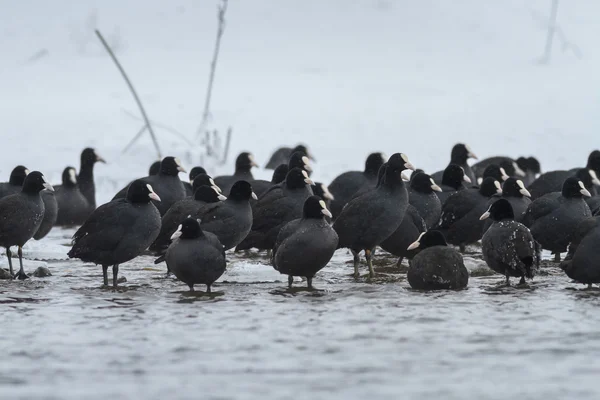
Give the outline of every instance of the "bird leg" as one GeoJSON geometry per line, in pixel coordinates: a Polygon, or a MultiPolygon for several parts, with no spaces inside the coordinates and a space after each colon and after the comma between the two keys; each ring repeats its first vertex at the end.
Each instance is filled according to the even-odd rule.
{"type": "Polygon", "coordinates": [[[507,273],[506,278],[506,286],[510,286],[510,277],[507,273]]]}
{"type": "Polygon", "coordinates": [[[460,244],[459,247],[459,249],[461,253],[465,253],[466,251],[466,245],[464,244],[460,244]]]}
{"type": "Polygon", "coordinates": [[[211,285],[209,284],[207,284],[207,289],[206,293],[209,293],[210,295],[211,291],[211,285]]]}
{"type": "Polygon", "coordinates": [[[588,288],[586,289],[591,290],[592,288],[592,283],[588,283],[588,288]]]}
{"type": "Polygon", "coordinates": [[[20,270],[18,272],[15,277],[21,280],[24,280],[30,278],[25,274],[23,266],[22,253],[22,247],[20,246],[18,246],[18,254],[20,266],[20,270]]]}
{"type": "Polygon", "coordinates": [[[12,263],[12,254],[9,246],[6,249],[6,253],[8,260],[9,266],[9,270],[11,277],[14,277],[14,275],[12,263]]]}
{"type": "Polygon", "coordinates": [[[108,266],[106,265],[102,265],[103,273],[103,278],[104,286],[108,286],[108,266]]]}
{"type": "Polygon", "coordinates": [[[355,279],[358,279],[360,277],[359,270],[360,257],[359,253],[354,251],[355,250],[351,250],[352,253],[354,258],[354,273],[353,275],[355,279]]]}
{"type": "Polygon", "coordinates": [[[523,275],[520,280],[519,285],[525,285],[526,283],[525,278],[523,275]]]}
{"type": "Polygon", "coordinates": [[[365,249],[365,255],[367,262],[369,270],[369,278],[373,278],[375,274],[374,271],[372,263],[372,251],[374,250],[369,249],[365,249]]]}
{"type": "Polygon", "coordinates": [[[314,278],[310,277],[307,277],[307,285],[308,289],[313,289],[312,283],[312,279],[314,278]]]}
{"type": "Polygon", "coordinates": [[[113,265],[113,287],[116,288],[118,284],[118,276],[119,266],[120,265],[117,264],[113,265]]]}
{"type": "Polygon", "coordinates": [[[190,289],[190,292],[194,292],[194,288],[193,284],[190,284],[188,285],[190,289]]]}
{"type": "Polygon", "coordinates": [[[560,262],[561,260],[561,254],[562,253],[558,252],[554,254],[554,261],[556,262],[560,262]]]}
{"type": "Polygon", "coordinates": [[[292,288],[293,282],[293,277],[292,275],[288,275],[288,288],[292,288]]]}

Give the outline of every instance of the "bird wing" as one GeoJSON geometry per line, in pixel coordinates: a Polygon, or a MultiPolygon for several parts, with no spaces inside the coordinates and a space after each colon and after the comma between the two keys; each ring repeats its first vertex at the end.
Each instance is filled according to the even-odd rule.
{"type": "Polygon", "coordinates": [[[559,197],[561,193],[553,192],[554,193],[549,193],[537,199],[531,203],[527,209],[523,218],[523,224],[528,227],[531,227],[536,220],[545,216],[549,214],[553,211],[560,206],[559,197]]]}
{"type": "Polygon", "coordinates": [[[447,229],[451,227],[456,221],[462,218],[474,208],[477,204],[475,200],[478,193],[476,189],[470,189],[468,190],[458,191],[447,199],[443,205],[440,220],[436,226],[436,228],[447,229]]]}

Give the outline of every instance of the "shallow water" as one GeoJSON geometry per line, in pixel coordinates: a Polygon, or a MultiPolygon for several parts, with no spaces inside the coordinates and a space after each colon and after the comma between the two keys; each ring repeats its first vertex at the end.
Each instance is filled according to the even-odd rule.
{"type": "MultiPolygon", "coordinates": [[[[301,289],[306,283],[296,280],[297,289],[287,290],[286,278],[270,268],[263,257],[244,258],[230,255],[229,269],[214,288],[213,296],[188,294],[186,286],[166,276],[164,264],[155,266],[151,257],[141,257],[120,267],[127,280],[117,291],[102,287],[101,268],[68,260],[46,261],[54,276],[20,281],[0,281],[0,391],[2,398],[19,399],[162,399],[166,398],[241,399],[273,398],[348,399],[378,398],[503,399],[517,396],[521,399],[598,398],[597,376],[600,372],[600,292],[572,283],[557,267],[548,267],[527,289],[501,288],[502,276],[487,274],[476,254],[467,257],[467,265],[477,277],[472,276],[467,291],[412,292],[394,259],[377,254],[377,278],[371,283],[353,281],[349,254],[339,250],[331,264],[315,278],[314,285],[321,290],[312,292],[301,289]]],[[[29,245],[25,267],[29,273],[39,264],[30,258],[63,258],[71,231],[54,230],[49,239],[29,245]]]]}

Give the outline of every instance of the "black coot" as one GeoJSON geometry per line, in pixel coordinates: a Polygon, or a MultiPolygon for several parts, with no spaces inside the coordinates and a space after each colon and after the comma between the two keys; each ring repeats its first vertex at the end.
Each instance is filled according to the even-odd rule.
{"type": "Polygon", "coordinates": [[[591,211],[592,215],[596,215],[600,213],[600,195],[595,195],[597,196],[591,197],[586,199],[586,203],[587,203],[591,211]]]}
{"type": "Polygon", "coordinates": [[[271,187],[284,181],[289,169],[288,164],[281,164],[274,170],[271,181],[261,180],[254,180],[250,182],[252,184],[253,190],[259,198],[271,188],[271,187]]]}
{"type": "Polygon", "coordinates": [[[565,252],[575,230],[581,221],[591,216],[591,211],[582,196],[590,197],[590,193],[585,187],[582,182],[571,176],[564,182],[562,191],[547,194],[533,201],[526,211],[523,222],[531,231],[535,240],[545,249],[550,250],[555,256],[555,261],[560,261],[560,253],[565,252]]]}
{"type": "Polygon", "coordinates": [[[430,176],[422,172],[411,175],[409,191],[409,203],[416,208],[416,209],[425,222],[427,228],[431,227],[438,222],[441,214],[441,201],[435,192],[441,192],[441,189],[430,176]]]}
{"type": "MultiPolygon", "coordinates": [[[[212,178],[208,175],[204,173],[200,173],[202,174],[197,175],[193,181],[192,184],[192,189],[193,193],[195,193],[197,189],[203,186],[209,186],[213,188],[217,193],[221,194],[222,192],[221,188],[217,186],[212,178]]],[[[192,196],[187,196],[187,198],[193,198],[193,194],[192,196]]]]}
{"type": "Polygon", "coordinates": [[[58,206],[54,190],[45,189],[40,193],[43,201],[45,210],[44,215],[42,222],[33,237],[36,240],[40,240],[46,236],[51,230],[55,224],[58,216],[58,206]]]}
{"type": "Polygon", "coordinates": [[[26,178],[30,171],[25,167],[20,165],[15,167],[12,171],[8,182],[0,183],[0,199],[9,195],[15,194],[21,192],[23,184],[26,178]]]}
{"type": "Polygon", "coordinates": [[[5,247],[11,275],[13,274],[11,246],[18,246],[18,253],[20,265],[20,269],[16,276],[20,279],[28,278],[24,271],[22,259],[22,246],[31,238],[38,229],[42,221],[44,213],[44,205],[40,193],[44,188],[52,190],[52,186],[47,183],[43,175],[39,171],[35,171],[28,174],[23,183],[22,190],[15,194],[10,195],[0,199],[0,246],[5,247]]]}
{"type": "Polygon", "coordinates": [[[258,167],[254,160],[253,155],[247,152],[243,152],[238,155],[235,164],[235,170],[233,175],[221,176],[214,178],[216,185],[220,187],[224,195],[228,195],[230,190],[234,183],[240,180],[244,180],[250,182],[254,180],[251,170],[254,167],[258,167]]]}
{"type": "Polygon", "coordinates": [[[600,283],[600,252],[598,252],[598,247],[600,243],[600,217],[594,217],[583,220],[578,226],[573,235],[567,258],[562,262],[560,266],[569,278],[581,283],[587,284],[590,289],[593,283],[600,283]]]}
{"type": "Polygon", "coordinates": [[[354,277],[359,278],[358,268],[360,259],[358,254],[364,250],[369,270],[369,276],[373,278],[374,274],[372,262],[372,251],[400,226],[408,205],[408,193],[402,177],[402,171],[406,169],[415,170],[405,154],[395,153],[383,166],[382,179],[376,188],[350,201],[343,209],[333,226],[339,237],[338,248],[349,248],[354,256],[354,277]]]}
{"type": "Polygon", "coordinates": [[[179,229],[170,237],[173,241],[166,252],[165,260],[170,271],[174,273],[177,278],[189,286],[190,290],[194,291],[194,284],[205,284],[207,287],[207,293],[211,293],[211,286],[225,271],[226,267],[225,252],[223,246],[215,235],[209,232],[203,232],[198,221],[192,218],[186,218],[179,227],[179,229]]]}
{"type": "Polygon", "coordinates": [[[522,180],[527,187],[537,179],[537,177],[541,172],[541,167],[539,161],[534,157],[519,157],[516,161],[521,170],[525,171],[525,175],[522,180]]]}
{"type": "Polygon", "coordinates": [[[291,289],[294,276],[306,277],[308,288],[312,288],[312,280],[315,274],[327,265],[338,247],[338,235],[324,218],[333,216],[326,207],[325,203],[319,196],[311,196],[304,202],[302,218],[294,220],[285,225],[279,233],[273,249],[273,267],[282,274],[288,275],[288,284],[291,289]]]}
{"type": "Polygon", "coordinates": [[[252,209],[250,205],[250,199],[257,199],[256,195],[252,190],[251,184],[246,181],[237,181],[232,187],[228,198],[224,201],[205,205],[191,215],[193,218],[200,219],[202,230],[215,234],[226,250],[233,248],[239,244],[249,233],[253,222],[252,209]]]}
{"type": "Polygon", "coordinates": [[[531,232],[526,226],[514,220],[515,216],[510,202],[506,199],[497,199],[480,218],[484,220],[490,218],[493,222],[482,238],[482,252],[484,260],[490,268],[506,277],[506,284],[510,286],[510,276],[521,277],[520,284],[525,284],[525,277],[533,279],[539,264],[537,247],[531,232]]]}
{"type": "Polygon", "coordinates": [[[345,172],[335,178],[328,187],[335,198],[331,203],[331,211],[335,219],[341,212],[344,206],[352,199],[354,194],[365,188],[370,189],[375,188],[378,180],[378,171],[385,161],[385,156],[381,153],[371,153],[367,158],[365,162],[365,166],[363,171],[351,171],[345,172]]]}
{"type": "MultiPolygon", "coordinates": [[[[502,187],[502,194],[494,194],[487,205],[488,208],[499,199],[502,198],[506,199],[511,205],[515,221],[522,222],[524,216],[527,209],[531,203],[530,194],[522,181],[511,177],[505,181],[502,187]]],[[[487,219],[484,225],[483,232],[485,232],[494,221],[490,219],[487,219]]]]}
{"type": "Polygon", "coordinates": [[[213,186],[204,185],[196,189],[193,197],[180,200],[173,205],[169,209],[162,218],[160,232],[156,239],[152,244],[149,249],[156,252],[160,253],[166,249],[170,243],[170,237],[176,230],[178,226],[183,220],[199,211],[204,205],[215,203],[228,199],[219,193],[213,186]]]}
{"type": "Polygon", "coordinates": [[[480,220],[480,216],[488,209],[488,203],[491,197],[495,194],[501,194],[502,190],[499,182],[493,178],[489,177],[484,180],[479,188],[473,188],[457,192],[448,198],[442,207],[442,213],[438,224],[434,228],[444,234],[448,243],[459,246],[461,253],[465,251],[466,245],[474,243],[481,239],[485,222],[480,220]]]}
{"type": "Polygon", "coordinates": [[[425,232],[427,228],[425,222],[415,207],[409,204],[407,208],[403,219],[399,227],[386,239],[379,246],[384,250],[394,255],[399,257],[398,264],[399,266],[404,258],[411,259],[415,256],[415,250],[408,250],[408,247],[418,238],[421,233],[425,232]]]}
{"type": "Polygon", "coordinates": [[[156,174],[158,174],[160,170],[160,166],[161,162],[160,160],[153,162],[149,168],[148,176],[158,175],[156,174]]]}
{"type": "Polygon", "coordinates": [[[206,174],[206,170],[203,167],[197,166],[191,169],[189,173],[189,182],[183,182],[186,192],[186,197],[190,197],[194,194],[193,183],[196,177],[200,175],[201,174],[206,174]]]}
{"type": "Polygon", "coordinates": [[[505,169],[496,164],[489,164],[485,169],[482,176],[478,177],[478,181],[479,185],[485,178],[491,177],[500,182],[503,182],[509,178],[510,176],[507,174],[505,169]]]}
{"type": "MultiPolygon", "coordinates": [[[[158,175],[150,176],[139,179],[147,184],[151,185],[154,190],[161,200],[154,203],[161,215],[164,215],[173,204],[186,197],[186,192],[182,182],[178,177],[179,172],[186,172],[177,158],[168,156],[164,158],[161,164],[161,168],[158,175]]],[[[126,197],[130,184],[117,193],[113,198],[113,200],[126,197]]]]}
{"type": "Polygon", "coordinates": [[[459,290],[465,288],[468,284],[469,275],[463,260],[462,255],[452,248],[447,246],[443,234],[435,230],[430,230],[421,234],[417,240],[409,246],[408,250],[420,250],[409,263],[409,268],[407,274],[407,280],[413,289],[422,290],[459,290]]]}
{"type": "Polygon", "coordinates": [[[329,189],[324,183],[320,182],[315,182],[314,185],[311,185],[312,190],[314,194],[315,195],[320,197],[325,203],[328,211],[332,201],[336,199],[335,198],[333,194],[331,193],[329,189]]]}
{"type": "MultiPolygon", "coordinates": [[[[477,159],[477,157],[473,154],[468,146],[464,144],[459,143],[452,148],[450,161],[448,165],[453,164],[459,165],[465,171],[465,175],[469,178],[471,182],[476,183],[475,175],[470,167],[467,162],[468,159],[471,158],[477,159]]],[[[437,182],[442,181],[444,171],[439,171],[430,176],[437,182]]]]}
{"type": "Polygon", "coordinates": [[[70,226],[83,224],[89,215],[89,205],[86,199],[79,190],[75,168],[71,167],[66,167],[62,174],[62,185],[56,187],[55,197],[58,205],[58,213],[56,223],[59,226],[70,226]]]}
{"type": "Polygon", "coordinates": [[[315,160],[308,150],[305,145],[300,144],[293,148],[287,147],[282,147],[276,150],[272,155],[265,167],[267,169],[274,169],[278,166],[282,164],[288,164],[291,155],[296,152],[301,152],[309,158],[314,161],[315,160]]]}
{"type": "MultiPolygon", "coordinates": [[[[504,156],[496,156],[487,158],[476,163],[471,167],[474,173],[477,178],[485,178],[484,173],[487,168],[491,165],[495,165],[503,169],[506,174],[511,177],[524,177],[526,173],[525,172],[514,159],[504,156]]],[[[498,180],[500,180],[497,176],[493,176],[498,180]]]]}
{"type": "Polygon", "coordinates": [[[160,197],[155,193],[151,185],[140,179],[134,181],[129,187],[126,198],[118,198],[97,208],[73,236],[73,247],[68,253],[69,258],[78,258],[85,262],[89,262],[102,265],[103,271],[104,284],[108,285],[107,268],[113,265],[113,286],[117,287],[118,270],[119,264],[129,261],[143,253],[156,238],[160,230],[161,222],[160,213],[151,200],[160,201],[160,197]]]}
{"type": "Polygon", "coordinates": [[[282,227],[289,222],[302,216],[303,205],[306,199],[313,194],[310,185],[315,184],[308,176],[307,172],[299,168],[294,168],[289,171],[282,187],[277,186],[272,188],[257,201],[253,209],[253,221],[251,230],[247,237],[236,247],[236,251],[254,248],[262,250],[271,250],[282,227]]]}
{"type": "Polygon", "coordinates": [[[96,208],[94,173],[94,167],[97,162],[106,163],[106,162],[103,158],[99,156],[93,148],[87,148],[82,151],[81,156],[79,175],[77,176],[79,188],[81,192],[87,200],[90,207],[89,214],[96,208]]]}
{"type": "MultiPolygon", "coordinates": [[[[442,206],[449,197],[458,191],[466,190],[464,183],[470,184],[472,183],[469,177],[465,175],[464,169],[456,164],[451,164],[444,170],[440,187],[442,191],[436,193],[441,202],[442,206]]],[[[431,178],[435,181],[435,178],[431,178]]]]}

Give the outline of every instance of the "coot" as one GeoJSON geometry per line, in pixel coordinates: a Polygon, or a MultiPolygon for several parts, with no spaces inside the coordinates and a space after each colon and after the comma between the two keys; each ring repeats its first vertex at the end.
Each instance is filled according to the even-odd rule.
{"type": "Polygon", "coordinates": [[[254,178],[251,172],[251,168],[259,166],[255,162],[251,153],[243,152],[238,155],[235,164],[235,170],[233,175],[221,176],[214,178],[215,183],[220,187],[224,195],[228,195],[230,190],[234,183],[240,180],[251,182],[254,178]]]}
{"type": "Polygon", "coordinates": [[[66,167],[62,174],[62,185],[56,187],[55,197],[58,207],[58,213],[56,223],[59,226],[66,226],[81,225],[88,217],[90,207],[85,197],[79,190],[75,169],[72,167],[66,167]]]}
{"type": "Polygon", "coordinates": [[[441,192],[441,189],[430,176],[422,172],[411,175],[409,191],[409,203],[416,208],[419,214],[423,219],[427,228],[431,227],[438,222],[441,214],[441,201],[435,192],[441,192]]]}

